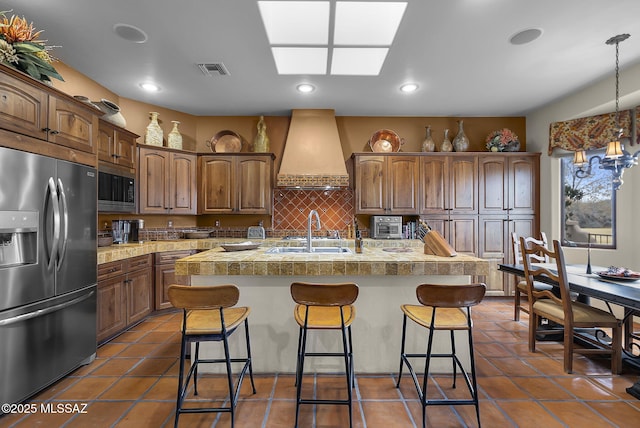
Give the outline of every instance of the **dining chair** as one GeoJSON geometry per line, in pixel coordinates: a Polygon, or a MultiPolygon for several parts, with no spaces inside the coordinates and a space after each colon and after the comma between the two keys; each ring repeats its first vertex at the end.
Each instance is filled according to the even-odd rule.
{"type": "MultiPolygon", "coordinates": [[[[516,285],[514,295],[514,321],[520,321],[520,311],[527,313],[529,312],[528,305],[522,305],[521,295],[528,296],[528,288],[526,280],[523,277],[516,285]]],[[[523,264],[522,252],[520,246],[519,236],[515,232],[511,234],[512,238],[512,250],[514,258],[514,264],[523,264]]],[[[548,248],[548,241],[545,233],[541,232],[541,239],[537,239],[533,237],[526,237],[524,238],[527,243],[531,242],[548,248]]],[[[531,256],[534,261],[538,263],[548,263],[549,259],[545,255],[539,254],[532,254],[531,256]]],[[[541,283],[536,281],[534,284],[535,289],[539,291],[546,290],[551,290],[553,287],[547,284],[541,283]]]]}
{"type": "Polygon", "coordinates": [[[553,249],[548,249],[541,245],[531,242],[527,243],[525,238],[521,237],[520,242],[523,258],[524,271],[529,293],[529,348],[530,352],[535,352],[536,340],[536,333],[550,333],[550,330],[543,330],[538,321],[540,316],[563,326],[564,366],[565,373],[573,373],[573,353],[592,354],[608,354],[611,358],[611,370],[613,374],[620,374],[622,367],[622,321],[617,319],[613,314],[573,300],[571,298],[564,257],[559,241],[553,239],[553,249]],[[602,328],[611,329],[611,344],[607,346],[593,338],[576,332],[577,328],[602,328]],[[557,285],[560,292],[558,296],[549,290],[537,291],[534,286],[535,278],[539,280],[547,280],[557,285]],[[534,254],[543,254],[549,258],[549,264],[535,264],[533,258],[534,254]],[[591,346],[582,348],[574,346],[574,334],[591,346]]]}

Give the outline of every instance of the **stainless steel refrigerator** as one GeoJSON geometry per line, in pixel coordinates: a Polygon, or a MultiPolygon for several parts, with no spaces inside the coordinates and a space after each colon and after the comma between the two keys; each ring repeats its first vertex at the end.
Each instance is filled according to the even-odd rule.
{"type": "Polygon", "coordinates": [[[97,260],[96,237],[97,211],[97,173],[94,168],[6,148],[0,149],[0,403],[17,403],[34,394],[83,364],[89,363],[96,357],[96,316],[97,260]]]}

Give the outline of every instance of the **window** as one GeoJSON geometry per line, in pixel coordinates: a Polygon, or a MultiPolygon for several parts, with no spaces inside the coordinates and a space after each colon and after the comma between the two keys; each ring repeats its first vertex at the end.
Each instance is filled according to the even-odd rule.
{"type": "MultiPolygon", "coordinates": [[[[615,201],[616,193],[613,189],[611,172],[599,168],[598,161],[594,162],[591,175],[584,178],[577,178],[574,173],[576,169],[571,156],[561,157],[561,185],[563,201],[562,208],[562,243],[566,246],[576,246],[585,247],[590,243],[592,247],[609,248],[616,248],[616,230],[615,201]]],[[[593,156],[601,153],[591,152],[588,156],[589,161],[593,156]]]]}

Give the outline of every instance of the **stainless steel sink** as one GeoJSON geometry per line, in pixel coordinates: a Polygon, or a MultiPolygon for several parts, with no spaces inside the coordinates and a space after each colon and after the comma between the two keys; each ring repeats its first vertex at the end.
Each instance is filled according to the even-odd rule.
{"type": "Polygon", "coordinates": [[[271,247],[265,252],[271,254],[336,254],[352,254],[352,252],[349,248],[337,247],[313,247],[311,253],[307,252],[306,247],[271,247]]]}

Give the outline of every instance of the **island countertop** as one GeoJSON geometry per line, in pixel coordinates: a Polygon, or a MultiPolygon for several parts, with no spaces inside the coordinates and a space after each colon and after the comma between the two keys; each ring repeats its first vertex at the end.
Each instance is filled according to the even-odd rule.
{"type": "Polygon", "coordinates": [[[489,261],[475,257],[461,254],[454,257],[442,257],[424,254],[422,244],[418,241],[416,246],[404,246],[406,252],[397,252],[389,251],[389,247],[365,246],[362,254],[314,254],[310,253],[282,254],[267,253],[269,246],[264,245],[254,250],[228,252],[221,248],[215,248],[176,261],[176,275],[223,275],[288,276],[401,275],[413,276],[432,275],[455,275],[486,276],[489,272],[489,261]]]}

